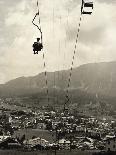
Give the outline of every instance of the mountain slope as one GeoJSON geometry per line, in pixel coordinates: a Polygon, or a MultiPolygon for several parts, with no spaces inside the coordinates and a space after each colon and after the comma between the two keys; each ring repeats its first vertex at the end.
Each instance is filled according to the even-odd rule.
{"type": "MultiPolygon", "coordinates": [[[[92,63],[83,65],[79,67],[73,69],[72,74],[70,90],[74,91],[78,90],[83,91],[90,94],[99,93],[97,94],[108,96],[115,97],[116,87],[116,62],[103,62],[101,63],[92,63]]],[[[44,92],[45,90],[45,80],[44,73],[41,73],[37,75],[32,77],[21,77],[10,81],[4,84],[0,85],[0,95],[4,95],[2,96],[9,95],[24,95],[34,94],[40,92],[44,92]]],[[[52,91],[53,87],[55,90],[63,90],[67,88],[67,83],[70,70],[64,70],[66,71],[49,72],[47,73],[48,81],[48,85],[49,91],[54,92],[52,91]]]]}

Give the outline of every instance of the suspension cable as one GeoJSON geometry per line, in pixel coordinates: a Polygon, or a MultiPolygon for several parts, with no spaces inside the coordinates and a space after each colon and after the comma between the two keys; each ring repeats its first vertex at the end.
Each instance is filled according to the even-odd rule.
{"type": "MultiPolygon", "coordinates": [[[[76,42],[75,43],[73,55],[72,60],[70,71],[68,79],[68,81],[66,93],[67,102],[65,103],[69,102],[69,89],[71,84],[72,72],[74,65],[75,56],[77,48],[79,35],[80,29],[81,28],[82,14],[90,14],[93,12],[83,11],[82,11],[84,6],[83,5],[84,1],[82,0],[81,13],[79,20],[78,28],[76,38],[76,42]]],[[[88,7],[92,7],[93,10],[93,3],[91,4],[92,3],[87,3],[88,5],[88,7]]],[[[86,5],[85,7],[87,7],[86,5]]]]}
{"type": "MultiPolygon", "coordinates": [[[[39,9],[39,5],[38,0],[37,1],[37,12],[34,17],[32,21],[33,25],[37,27],[40,32],[41,36],[41,42],[43,45],[43,40],[41,27],[40,14],[39,9]],[[34,21],[37,16],[38,16],[39,20],[38,21],[39,25],[35,24],[34,21]]],[[[43,60],[43,66],[44,70],[45,82],[46,92],[48,103],[49,105],[49,98],[48,85],[48,80],[46,68],[45,54],[44,51],[42,56],[43,60]]],[[[43,50],[43,49],[42,48],[42,50],[43,50]]]]}
{"type": "Polygon", "coordinates": [[[48,104],[49,106],[49,95],[48,84],[48,80],[46,68],[45,55],[43,51],[43,59],[44,63],[43,66],[45,71],[44,72],[45,79],[46,91],[47,98],[48,104]]]}
{"type": "Polygon", "coordinates": [[[75,56],[77,48],[79,35],[80,30],[81,26],[82,17],[81,16],[83,15],[80,15],[78,27],[77,32],[75,44],[74,49],[72,60],[70,71],[68,79],[68,81],[66,93],[66,99],[67,99],[66,103],[70,101],[69,96],[69,89],[71,84],[72,72],[74,65],[75,56]]]}

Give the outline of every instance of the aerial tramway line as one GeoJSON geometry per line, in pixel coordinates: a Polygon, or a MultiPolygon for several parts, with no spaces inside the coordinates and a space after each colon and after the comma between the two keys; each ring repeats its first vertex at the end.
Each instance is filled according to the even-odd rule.
{"type": "Polygon", "coordinates": [[[91,15],[92,14],[93,6],[93,1],[91,0],[82,0],[81,11],[81,15],[80,15],[78,27],[77,32],[75,44],[73,53],[71,65],[70,69],[70,73],[69,74],[67,87],[66,92],[66,101],[64,106],[66,106],[66,104],[70,103],[70,99],[71,100],[69,96],[69,89],[71,84],[72,72],[74,64],[75,56],[77,48],[79,35],[80,29],[81,27],[82,15],[86,14],[87,15],[91,15]]]}
{"type": "MultiPolygon", "coordinates": [[[[33,47],[34,54],[38,54],[39,51],[42,51],[43,47],[43,43],[42,38],[43,40],[42,33],[40,19],[39,5],[37,0],[37,6],[38,10],[34,17],[32,21],[33,25],[36,26],[40,33],[40,37],[37,38],[37,42],[34,42],[33,47]],[[39,25],[35,24],[34,22],[37,16],[39,17],[39,25]]],[[[90,1],[86,0],[82,0],[81,10],[81,14],[86,14],[91,15],[92,14],[92,10],[89,11],[85,9],[89,8],[93,9],[93,1],[88,0],[90,1]]]]}
{"type": "MultiPolygon", "coordinates": [[[[72,60],[71,65],[70,72],[69,74],[67,87],[66,92],[66,100],[65,105],[70,102],[69,95],[69,88],[71,83],[72,71],[73,69],[75,56],[77,48],[78,41],[79,35],[81,24],[82,17],[80,16],[85,15],[90,15],[92,14],[93,6],[93,0],[82,0],[81,9],[81,15],[80,15],[78,27],[77,31],[76,40],[74,48],[72,60]]],[[[36,42],[32,43],[34,44],[32,45],[34,54],[39,54],[37,53],[43,51],[43,41],[42,38],[43,40],[41,25],[40,20],[40,16],[39,7],[38,0],[37,1],[37,6],[38,10],[33,19],[32,22],[35,27],[37,27],[38,31],[39,31],[40,37],[38,37],[36,42]],[[38,24],[40,25],[35,24],[34,22],[37,16],[38,18],[39,16],[39,20],[38,24]]],[[[48,95],[48,86],[47,73],[45,69],[45,80],[46,78],[45,82],[47,90],[47,97],[48,95]]],[[[46,67],[45,57],[44,52],[43,52],[44,68],[46,67]]],[[[48,98],[48,103],[49,101],[49,96],[48,98]]]]}
{"type": "Polygon", "coordinates": [[[34,42],[33,47],[32,45],[34,53],[34,54],[38,54],[38,51],[41,51],[43,48],[43,43],[42,38],[43,40],[42,33],[40,22],[40,18],[39,7],[38,0],[37,1],[37,6],[38,10],[34,17],[32,21],[33,25],[36,26],[40,33],[40,37],[37,38],[37,42],[34,42]],[[39,25],[35,24],[34,22],[37,16],[39,17],[39,25]]]}

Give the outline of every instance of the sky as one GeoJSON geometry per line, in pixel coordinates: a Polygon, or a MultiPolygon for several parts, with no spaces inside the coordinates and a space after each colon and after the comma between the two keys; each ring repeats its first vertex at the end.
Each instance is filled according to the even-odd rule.
{"type": "MultiPolygon", "coordinates": [[[[32,45],[36,38],[41,36],[36,27],[32,24],[32,20],[35,15],[37,11],[36,0],[0,0],[0,84],[4,83],[12,79],[22,76],[33,76],[38,74],[44,71],[42,55],[43,52],[45,53],[46,70],[51,72],[64,69],[69,69],[71,65],[75,42],[78,26],[80,16],[81,0],[39,0],[39,6],[41,23],[41,27],[43,34],[43,51],[38,53],[40,54],[34,56],[33,52],[32,45]]],[[[74,67],[84,64],[89,63],[93,63],[105,61],[115,61],[116,59],[116,0],[94,0],[94,7],[92,15],[82,15],[81,27],[74,63],[74,67]]],[[[37,18],[35,22],[39,21],[37,18]]]]}

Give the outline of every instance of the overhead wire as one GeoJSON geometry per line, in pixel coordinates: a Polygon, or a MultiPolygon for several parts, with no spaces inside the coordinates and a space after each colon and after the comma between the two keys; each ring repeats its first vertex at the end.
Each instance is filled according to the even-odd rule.
{"type": "MultiPolygon", "coordinates": [[[[54,110],[55,108],[56,96],[56,90],[55,92],[56,86],[56,81],[55,76],[56,78],[55,70],[54,72],[54,87],[53,85],[54,93],[54,110]]],[[[54,8],[53,6],[52,19],[52,28],[53,40],[54,42],[54,35],[55,37],[54,32],[54,8]]],[[[54,4],[53,1],[52,3],[54,4]]]]}
{"type": "MultiPolygon", "coordinates": [[[[83,14],[87,13],[85,14],[90,14],[93,12],[82,12],[83,6],[84,1],[82,1],[81,10],[81,14],[79,20],[77,32],[75,44],[73,53],[72,60],[71,64],[70,71],[68,79],[67,89],[66,90],[66,94],[67,102],[71,101],[70,100],[69,95],[69,89],[71,84],[72,72],[74,65],[75,56],[77,49],[79,35],[81,27],[82,15],[83,14]]],[[[85,4],[87,5],[88,4],[90,8],[91,6],[93,10],[93,2],[92,4],[90,3],[85,4]]]]}
{"type": "MultiPolygon", "coordinates": [[[[69,89],[71,84],[72,72],[74,65],[75,56],[77,48],[79,35],[80,29],[81,27],[82,15],[81,13],[79,20],[77,32],[75,44],[73,54],[71,63],[70,72],[69,74],[67,86],[66,93],[67,102],[69,102],[69,89]]],[[[39,7],[38,0],[37,1],[37,5],[38,11],[34,17],[32,21],[33,25],[37,27],[40,32],[41,36],[41,42],[43,42],[41,26],[40,21],[40,16],[39,7]],[[38,25],[34,23],[34,21],[37,16],[39,17],[39,27],[38,25]]],[[[45,78],[46,92],[48,100],[48,105],[49,103],[49,98],[48,83],[48,79],[47,75],[46,66],[45,55],[43,51],[43,58],[44,64],[43,66],[45,70],[44,74],[45,78]]],[[[53,11],[53,32],[54,30],[54,9],[53,11]]],[[[59,54],[60,52],[60,40],[59,42],[59,54]]],[[[58,81],[59,79],[59,70],[58,72],[58,81]]],[[[60,25],[61,23],[61,16],[60,18],[60,25]]],[[[65,44],[66,46],[66,41],[65,44]]],[[[68,20],[67,21],[68,23],[68,20]]]]}
{"type": "Polygon", "coordinates": [[[72,72],[74,65],[75,56],[77,48],[79,35],[80,29],[81,27],[82,15],[81,13],[79,20],[77,32],[75,44],[73,53],[72,60],[71,64],[70,71],[68,79],[67,87],[66,92],[66,97],[68,103],[70,101],[69,94],[69,89],[71,84],[72,72]]]}
{"type": "Polygon", "coordinates": [[[45,71],[44,72],[45,80],[46,90],[47,100],[49,106],[49,95],[48,82],[48,78],[46,68],[46,66],[45,55],[43,51],[43,62],[44,60],[43,66],[45,71]]]}
{"type": "MultiPolygon", "coordinates": [[[[40,16],[39,5],[38,0],[37,1],[37,12],[34,17],[32,21],[33,25],[37,27],[40,32],[41,36],[41,42],[43,45],[43,35],[42,37],[43,33],[42,35],[41,25],[40,16]],[[38,19],[39,27],[38,25],[34,23],[34,21],[37,16],[39,17],[39,21],[38,19]]],[[[49,104],[49,96],[48,83],[48,79],[47,75],[46,66],[45,54],[44,51],[42,56],[43,60],[43,66],[44,70],[45,82],[46,91],[48,106],[49,104]]],[[[42,50],[43,52],[43,49],[42,50]]]]}

